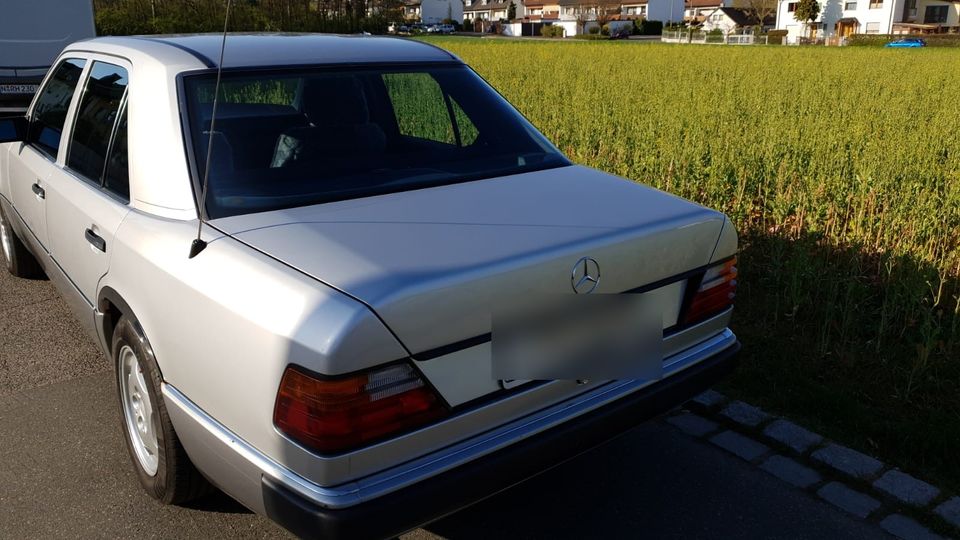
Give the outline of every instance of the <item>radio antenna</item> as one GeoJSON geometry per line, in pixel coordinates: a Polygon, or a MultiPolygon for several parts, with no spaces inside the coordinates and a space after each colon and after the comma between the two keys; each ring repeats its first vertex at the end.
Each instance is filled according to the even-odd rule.
{"type": "Polygon", "coordinates": [[[207,247],[207,242],[201,239],[202,227],[204,222],[205,202],[209,184],[209,176],[215,128],[215,123],[218,105],[225,46],[227,35],[230,9],[232,0],[227,0],[226,10],[216,79],[213,98],[204,169],[203,180],[198,207],[198,223],[197,236],[191,244],[189,258],[192,259],[207,247]]]}

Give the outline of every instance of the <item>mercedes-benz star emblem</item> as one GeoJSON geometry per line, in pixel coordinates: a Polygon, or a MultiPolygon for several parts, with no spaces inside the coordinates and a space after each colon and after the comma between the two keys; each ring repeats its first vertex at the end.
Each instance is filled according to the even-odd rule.
{"type": "Polygon", "coordinates": [[[580,294],[589,294],[598,286],[600,278],[600,270],[597,261],[589,257],[582,257],[574,265],[571,277],[571,284],[575,293],[580,294]]]}

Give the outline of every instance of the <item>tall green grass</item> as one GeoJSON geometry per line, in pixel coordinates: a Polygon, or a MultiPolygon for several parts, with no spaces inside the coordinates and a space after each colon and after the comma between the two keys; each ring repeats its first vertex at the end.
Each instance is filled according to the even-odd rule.
{"type": "Polygon", "coordinates": [[[956,51],[761,47],[705,47],[603,42],[571,43],[446,38],[430,40],[460,56],[489,81],[573,160],[661,188],[726,212],[741,231],[741,284],[734,325],[745,345],[743,368],[730,384],[731,391],[806,420],[828,434],[960,488],[960,154],[960,55],[956,51]]]}

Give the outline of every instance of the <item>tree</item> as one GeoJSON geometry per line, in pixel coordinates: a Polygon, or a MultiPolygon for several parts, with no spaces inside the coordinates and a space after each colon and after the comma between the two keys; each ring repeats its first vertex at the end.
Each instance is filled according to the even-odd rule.
{"type": "Polygon", "coordinates": [[[578,27],[581,33],[585,32],[587,23],[595,21],[599,28],[608,23],[612,18],[614,14],[621,13],[622,5],[619,1],[611,0],[584,0],[575,6],[575,15],[578,27]]]}
{"type": "Polygon", "coordinates": [[[586,23],[592,20],[592,16],[593,4],[588,2],[582,2],[577,4],[574,9],[577,26],[579,33],[585,33],[586,27],[586,23]]]}
{"type": "Polygon", "coordinates": [[[820,5],[818,0],[797,0],[796,8],[794,15],[795,20],[807,24],[809,29],[811,38],[816,38],[813,23],[818,17],[820,13],[820,5]]]}
{"type": "Polygon", "coordinates": [[[511,21],[512,21],[517,18],[516,17],[516,4],[511,0],[511,1],[508,7],[507,14],[507,19],[511,21]]]}
{"type": "Polygon", "coordinates": [[[778,4],[778,0],[736,0],[733,6],[745,10],[752,19],[756,21],[758,26],[762,28],[765,20],[769,17],[775,15],[778,4]]]}
{"type": "Polygon", "coordinates": [[[611,0],[599,0],[596,6],[596,21],[601,28],[612,20],[613,15],[621,13],[622,8],[621,4],[611,0]]]}

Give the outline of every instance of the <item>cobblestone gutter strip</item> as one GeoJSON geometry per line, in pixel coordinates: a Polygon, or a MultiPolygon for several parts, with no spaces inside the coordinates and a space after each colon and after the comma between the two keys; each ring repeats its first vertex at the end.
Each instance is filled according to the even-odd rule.
{"type": "Polygon", "coordinates": [[[747,403],[729,399],[717,391],[709,390],[690,401],[667,417],[667,422],[689,435],[721,448],[778,478],[859,518],[875,523],[891,535],[907,540],[915,540],[960,537],[960,496],[955,496],[869,456],[831,441],[784,418],[777,417],[747,403]]]}

